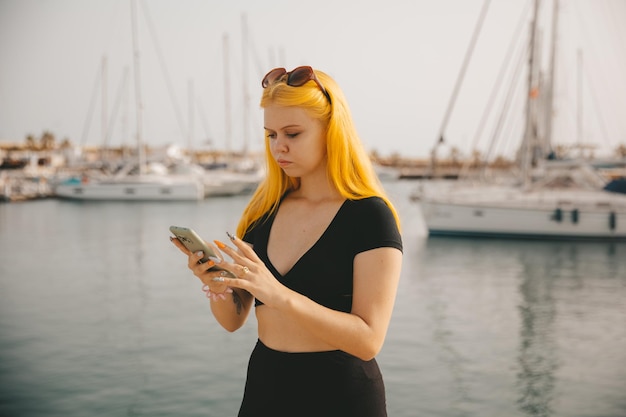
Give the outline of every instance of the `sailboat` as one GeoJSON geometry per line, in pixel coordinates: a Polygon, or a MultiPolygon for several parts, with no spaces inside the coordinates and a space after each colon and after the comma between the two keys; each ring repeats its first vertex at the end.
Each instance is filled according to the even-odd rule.
{"type": "Polygon", "coordinates": [[[197,201],[205,198],[204,184],[201,177],[188,174],[179,175],[171,174],[163,164],[156,162],[148,164],[141,169],[139,165],[131,161],[124,165],[114,174],[96,177],[83,176],[78,178],[74,177],[66,180],[57,185],[54,189],[55,196],[66,199],[97,201],[197,201]]]}
{"type": "Polygon", "coordinates": [[[134,60],[136,112],[137,118],[137,134],[136,158],[128,161],[112,175],[92,177],[71,178],[60,183],[54,187],[54,195],[61,198],[80,200],[164,201],[172,201],[201,200],[205,198],[205,185],[202,177],[194,173],[172,174],[161,164],[157,162],[147,163],[144,147],[142,141],[142,105],[140,76],[136,0],[130,0],[131,7],[134,60]]]}
{"type": "MultiPolygon", "coordinates": [[[[429,235],[528,238],[626,240],[626,195],[605,190],[607,181],[584,160],[558,160],[553,158],[544,123],[552,117],[551,97],[542,97],[536,93],[542,90],[552,94],[553,88],[544,88],[536,60],[537,36],[537,12],[540,0],[535,0],[529,56],[529,73],[525,132],[518,153],[519,171],[521,175],[514,178],[488,182],[484,180],[477,183],[462,181],[443,187],[431,184],[422,186],[413,192],[410,198],[419,203],[429,235]]],[[[554,23],[558,14],[558,0],[554,0],[554,23]]],[[[554,56],[554,31],[551,54],[554,56]]],[[[549,82],[554,83],[553,75],[549,82]]]]}

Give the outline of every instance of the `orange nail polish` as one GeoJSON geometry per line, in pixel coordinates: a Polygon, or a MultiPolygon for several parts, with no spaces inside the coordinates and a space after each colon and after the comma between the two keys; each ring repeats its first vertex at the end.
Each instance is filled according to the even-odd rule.
{"type": "Polygon", "coordinates": [[[219,249],[223,249],[226,248],[226,245],[223,243],[217,240],[214,240],[214,242],[217,246],[219,249]]]}
{"type": "Polygon", "coordinates": [[[209,260],[208,262],[207,260],[207,264],[210,268],[211,267],[215,265],[215,262],[211,260],[209,260]]]}

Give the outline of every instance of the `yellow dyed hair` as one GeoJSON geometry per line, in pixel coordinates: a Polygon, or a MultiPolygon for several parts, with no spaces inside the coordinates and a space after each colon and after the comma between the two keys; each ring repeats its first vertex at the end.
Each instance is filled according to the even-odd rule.
{"type": "MultiPolygon", "coordinates": [[[[264,89],[260,104],[262,108],[272,105],[302,107],[311,117],[321,120],[325,128],[327,140],[327,168],[329,181],[345,199],[356,200],[376,196],[383,199],[392,211],[399,228],[400,221],[397,211],[387,196],[375,172],[370,159],[366,152],[356,131],[346,99],[336,82],[329,75],[315,69],[316,76],[331,97],[331,104],[314,81],[310,81],[302,86],[294,87],[287,85],[285,77],[264,89]]],[[[269,139],[266,133],[265,142],[266,178],[260,183],[243,213],[237,228],[237,235],[242,237],[247,229],[265,214],[274,212],[278,207],[281,199],[288,191],[297,189],[300,185],[299,178],[289,178],[273,159],[270,150],[269,139]]]]}

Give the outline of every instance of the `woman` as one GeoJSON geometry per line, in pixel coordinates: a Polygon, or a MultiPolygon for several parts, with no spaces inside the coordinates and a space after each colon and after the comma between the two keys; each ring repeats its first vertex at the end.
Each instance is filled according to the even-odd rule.
{"type": "Polygon", "coordinates": [[[273,69],[262,80],[266,154],[268,175],[255,192],[244,212],[237,229],[237,237],[230,235],[230,245],[215,240],[216,247],[233,262],[220,258],[198,265],[202,253],[190,253],[176,239],[172,240],[189,258],[188,266],[205,285],[214,316],[225,329],[233,332],[242,326],[254,304],[258,325],[258,341],[249,361],[246,385],[239,416],[386,416],[384,383],[374,357],[382,347],[393,308],[402,263],[402,246],[397,213],[385,194],[358,137],[345,99],[336,83],[326,74],[308,67],[299,67],[288,73],[284,68],[273,69]],[[210,269],[216,263],[235,274],[238,279],[210,269]]]}

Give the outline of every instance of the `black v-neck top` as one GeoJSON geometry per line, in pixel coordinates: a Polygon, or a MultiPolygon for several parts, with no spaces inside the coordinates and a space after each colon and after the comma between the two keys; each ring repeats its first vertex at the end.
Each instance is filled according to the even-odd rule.
{"type": "MultiPolygon", "coordinates": [[[[254,250],[270,271],[282,284],[324,306],[339,311],[350,312],[352,307],[353,283],[353,264],[355,256],[362,252],[381,247],[392,247],[402,251],[402,240],[393,214],[384,201],[377,196],[358,200],[346,200],[342,205],[327,228],[321,236],[283,277],[272,264],[266,252],[270,233],[276,214],[267,215],[255,224],[245,233],[243,240],[253,245],[254,250]]],[[[262,300],[256,299],[255,307],[263,304],[262,300]]]]}

